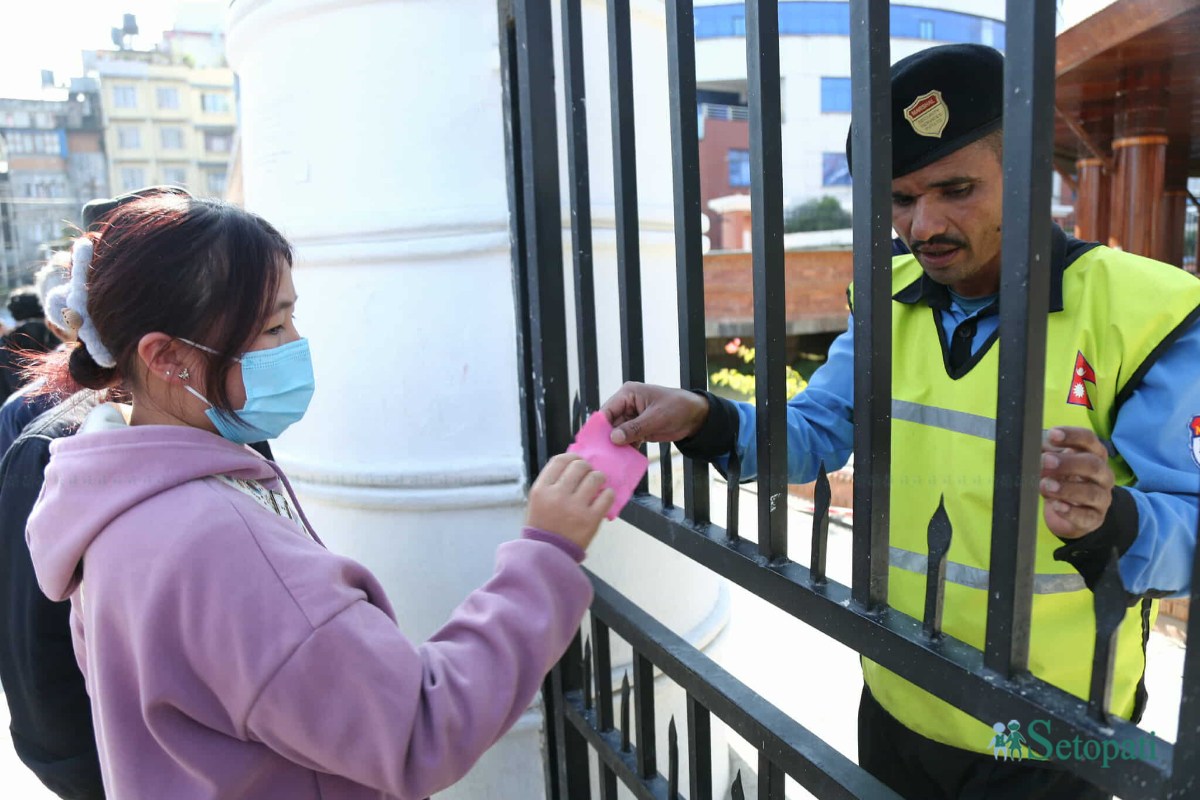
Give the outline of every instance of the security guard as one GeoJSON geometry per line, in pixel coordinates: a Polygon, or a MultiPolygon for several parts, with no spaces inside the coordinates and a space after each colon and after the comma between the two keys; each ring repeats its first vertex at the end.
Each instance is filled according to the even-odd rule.
{"type": "MultiPolygon", "coordinates": [[[[1187,591],[1196,536],[1200,451],[1200,280],[1175,267],[1072,238],[1055,226],[1052,235],[1041,481],[1043,512],[1037,539],[1029,665],[1034,675],[1084,699],[1088,696],[1095,628],[1091,590],[1114,547],[1120,555],[1120,575],[1134,601],[1119,631],[1110,711],[1136,721],[1144,708],[1145,645],[1158,596],[1187,591]]],[[[943,497],[952,528],[943,621],[945,633],[982,649],[985,636],[998,376],[998,299],[1001,258],[1003,55],[980,45],[946,45],[907,57],[892,67],[893,225],[907,251],[893,258],[893,357],[890,604],[917,619],[923,616],[928,524],[943,497]]],[[[1095,800],[1109,795],[1048,761],[997,759],[997,730],[1012,744],[1021,721],[988,726],[870,660],[863,659],[865,686],[859,712],[859,763],[908,798],[1041,798],[1095,800]]],[[[743,480],[756,473],[755,407],[704,393],[628,383],[602,407],[615,426],[614,443],[675,440],[684,453],[725,467],[730,452],[737,452],[743,480]]],[[[822,461],[830,471],[845,464],[853,449],[853,325],[831,345],[828,361],[787,408],[789,480],[798,484],[814,480],[822,461]]]]}

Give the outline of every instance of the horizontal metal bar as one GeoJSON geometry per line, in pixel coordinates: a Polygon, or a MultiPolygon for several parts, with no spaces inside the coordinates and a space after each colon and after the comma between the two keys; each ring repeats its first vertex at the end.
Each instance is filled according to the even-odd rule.
{"type": "Polygon", "coordinates": [[[766,757],[802,785],[822,798],[872,798],[878,800],[901,799],[822,739],[761,697],[599,578],[589,574],[595,591],[592,613],[601,618],[638,652],[643,653],[668,677],[745,739],[755,743],[766,757]]]}
{"type": "MultiPolygon", "coordinates": [[[[620,517],[656,539],[762,599],[981,720],[1010,719],[1048,719],[1068,738],[1129,739],[1147,735],[1127,720],[1112,720],[1106,728],[1088,717],[1085,702],[1062,690],[1030,676],[1011,681],[984,671],[981,651],[946,635],[931,643],[923,636],[921,622],[889,608],[884,614],[869,613],[851,603],[850,588],[832,581],[814,587],[807,567],[790,562],[768,567],[752,541],[729,539],[719,525],[696,525],[685,520],[679,510],[665,510],[656,498],[639,494],[623,509],[620,517]]],[[[1124,761],[1103,769],[1099,763],[1073,764],[1075,773],[1127,800],[1152,800],[1163,796],[1169,775],[1174,745],[1154,736],[1153,759],[1124,761]]],[[[634,646],[652,652],[634,631],[620,632],[634,646]]]]}

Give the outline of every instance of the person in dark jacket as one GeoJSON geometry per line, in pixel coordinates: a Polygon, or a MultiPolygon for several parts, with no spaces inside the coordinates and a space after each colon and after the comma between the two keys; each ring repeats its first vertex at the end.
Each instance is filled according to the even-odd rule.
{"type": "Polygon", "coordinates": [[[9,297],[7,306],[18,326],[0,340],[0,403],[21,388],[25,382],[21,374],[22,353],[44,353],[57,346],[58,340],[45,324],[43,310],[35,289],[31,286],[13,290],[9,297]]]}
{"type": "Polygon", "coordinates": [[[56,439],[72,435],[99,400],[98,393],[84,389],[31,422],[0,461],[0,676],[11,718],[10,731],[17,756],[52,791],[65,800],[98,800],[105,797],[94,735],[90,702],[74,653],[69,625],[70,603],[51,602],[39,589],[25,539],[26,521],[42,488],[44,470],[50,458],[50,444],[56,439]]]}
{"type": "MultiPolygon", "coordinates": [[[[41,380],[27,383],[7,398],[0,407],[0,457],[7,450],[31,421],[63,400],[65,395],[40,392],[41,380]]],[[[59,342],[73,341],[76,335],[60,321],[68,289],[70,258],[70,252],[55,253],[34,278],[39,301],[45,312],[45,325],[59,342]]]]}

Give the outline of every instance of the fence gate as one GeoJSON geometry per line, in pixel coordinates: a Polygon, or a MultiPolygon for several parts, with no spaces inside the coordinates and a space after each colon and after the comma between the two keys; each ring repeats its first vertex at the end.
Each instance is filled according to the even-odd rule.
{"type": "MultiPolygon", "coordinates": [[[[855,523],[851,586],[841,585],[824,574],[830,484],[819,477],[811,554],[789,553],[784,504],[770,502],[786,493],[783,212],[778,0],[745,0],[753,217],[754,333],[757,349],[758,544],[737,533],[737,475],[729,475],[727,528],[711,523],[708,466],[684,460],[682,504],[672,494],[671,458],[663,445],[661,496],[641,490],[621,514],[625,521],[689,558],[981,720],[1046,718],[1066,738],[1129,740],[1144,735],[1135,725],[1105,713],[1114,637],[1127,605],[1114,560],[1095,595],[1097,632],[1090,699],[1086,702],[1029,675],[1028,664],[1038,481],[1019,478],[1038,473],[1049,282],[1033,265],[1049,263],[1055,7],[1053,0],[1007,0],[1004,155],[1005,183],[995,495],[986,641],[983,651],[940,633],[945,557],[953,532],[943,512],[930,519],[926,608],[921,620],[888,608],[890,413],[890,167],[889,4],[880,0],[850,0],[853,116],[855,123],[854,230],[855,523]]],[[[744,796],[741,788],[712,785],[710,734],[713,714],[758,748],[758,797],[782,800],[786,773],[821,798],[895,798],[895,794],[593,575],[596,592],[589,631],[582,631],[543,688],[547,715],[547,792],[555,800],[591,798],[590,757],[597,755],[599,797],[616,798],[618,781],[637,798],[744,796]],[[653,675],[658,669],[687,693],[687,720],[663,720],[654,713],[653,675]],[[633,646],[632,674],[615,694],[609,677],[611,632],[633,646]],[[670,725],[668,753],[655,753],[655,727],[670,725]],[[676,737],[687,736],[690,758],[681,778],[676,737]]],[[[580,0],[559,0],[563,64],[555,64],[551,0],[498,0],[525,447],[531,477],[552,454],[563,451],[585,414],[599,407],[580,0]],[[555,68],[563,74],[578,366],[574,397],[569,387],[555,68]]],[[[707,389],[693,0],[665,0],[669,74],[681,387],[707,389]]],[[[630,0],[607,0],[614,161],[617,240],[622,367],[625,380],[643,379],[642,304],[638,254],[630,0]]],[[[1200,797],[1200,649],[1188,648],[1177,745],[1158,739],[1136,760],[1070,762],[1073,771],[1127,800],[1200,797]]],[[[1188,633],[1200,642],[1200,615],[1193,614],[1188,633]]]]}

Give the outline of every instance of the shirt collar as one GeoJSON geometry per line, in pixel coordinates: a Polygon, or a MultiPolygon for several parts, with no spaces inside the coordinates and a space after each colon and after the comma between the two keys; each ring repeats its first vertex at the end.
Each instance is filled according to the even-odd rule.
{"type": "MultiPolygon", "coordinates": [[[[1056,224],[1052,224],[1051,237],[1051,279],[1049,303],[1050,313],[1063,311],[1063,273],[1075,260],[1088,251],[1099,246],[1099,243],[1082,241],[1068,235],[1056,224]]],[[[949,292],[945,286],[931,279],[923,271],[917,279],[893,295],[893,300],[910,305],[923,301],[932,308],[944,310],[950,306],[951,300],[949,292]]]]}

